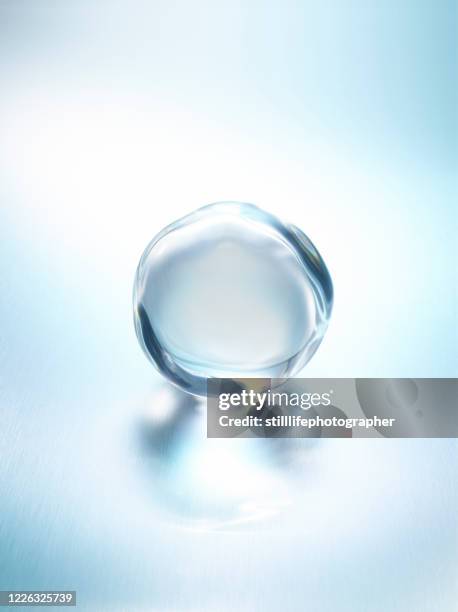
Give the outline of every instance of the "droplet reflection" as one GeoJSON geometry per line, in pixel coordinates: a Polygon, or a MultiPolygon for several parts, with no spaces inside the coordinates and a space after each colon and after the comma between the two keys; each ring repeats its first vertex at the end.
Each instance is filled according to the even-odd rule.
{"type": "Polygon", "coordinates": [[[260,439],[255,436],[251,439],[207,439],[206,434],[206,418],[204,402],[167,384],[158,390],[153,396],[139,427],[139,438],[145,482],[153,501],[161,506],[184,525],[196,529],[212,529],[231,528],[278,515],[290,506],[293,501],[297,477],[307,478],[307,458],[319,441],[315,439],[260,439]]]}

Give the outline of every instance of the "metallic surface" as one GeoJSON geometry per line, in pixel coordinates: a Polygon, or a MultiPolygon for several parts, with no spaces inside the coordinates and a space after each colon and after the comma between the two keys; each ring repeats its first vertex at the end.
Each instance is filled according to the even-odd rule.
{"type": "Polygon", "coordinates": [[[452,292],[456,212],[456,5],[448,1],[362,2],[223,2],[2,0],[0,12],[0,589],[76,589],[79,609],[175,612],[293,611],[334,612],[449,612],[456,608],[457,526],[457,443],[449,440],[303,440],[284,445],[280,439],[247,446],[243,441],[205,440],[202,408],[163,385],[140,350],[132,328],[131,299],[132,278],[144,245],[161,228],[203,203],[228,198],[258,202],[273,213],[306,228],[332,272],[336,296],[332,325],[304,377],[456,377],[456,298],[452,292]]]}

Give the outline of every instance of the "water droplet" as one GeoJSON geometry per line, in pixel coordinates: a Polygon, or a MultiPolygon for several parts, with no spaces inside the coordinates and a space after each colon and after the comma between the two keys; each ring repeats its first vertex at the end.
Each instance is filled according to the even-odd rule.
{"type": "Polygon", "coordinates": [[[250,204],[226,202],[205,206],[166,227],[147,246],[138,266],[134,289],[134,317],[138,339],[147,356],[165,377],[186,391],[199,395],[206,394],[206,379],[210,377],[231,378],[280,378],[294,375],[307,363],[318,347],[326,330],[331,311],[333,292],[331,278],[323,261],[313,244],[298,228],[283,223],[273,216],[250,204]]]}

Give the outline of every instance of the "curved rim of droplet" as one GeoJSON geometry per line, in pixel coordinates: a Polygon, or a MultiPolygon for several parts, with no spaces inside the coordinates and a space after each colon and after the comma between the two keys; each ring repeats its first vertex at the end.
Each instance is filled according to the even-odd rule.
{"type": "Polygon", "coordinates": [[[176,386],[195,396],[207,396],[207,380],[213,377],[202,377],[179,366],[159,341],[144,307],[140,304],[137,293],[138,280],[142,277],[146,261],[155,245],[165,236],[188,224],[190,219],[193,224],[209,214],[230,214],[236,216],[241,214],[255,223],[260,223],[269,229],[273,228],[282,239],[283,243],[297,259],[304,268],[313,288],[313,293],[320,316],[320,323],[312,336],[307,338],[301,348],[282,362],[286,367],[296,359],[289,373],[289,378],[299,372],[313,356],[323,339],[332,312],[334,297],[334,291],[331,277],[326,265],[318,250],[308,236],[293,224],[288,223],[250,203],[234,201],[218,201],[198,208],[166,226],[152,238],[142,253],[135,275],[133,297],[134,324],[138,341],[143,351],[156,370],[176,386]],[[305,350],[305,345],[309,345],[309,350],[305,350]]]}

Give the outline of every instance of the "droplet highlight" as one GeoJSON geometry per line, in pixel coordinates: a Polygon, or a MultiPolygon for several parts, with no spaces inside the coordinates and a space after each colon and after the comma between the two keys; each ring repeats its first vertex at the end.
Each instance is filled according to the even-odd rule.
{"type": "Polygon", "coordinates": [[[331,277],[319,253],[307,236],[293,225],[284,224],[275,217],[251,204],[225,202],[205,206],[166,227],[146,247],[137,270],[134,288],[134,318],[137,335],[144,352],[160,372],[170,381],[186,391],[196,395],[206,395],[206,378],[278,378],[289,377],[300,371],[317,349],[326,330],[332,309],[333,293],[331,277]]]}

